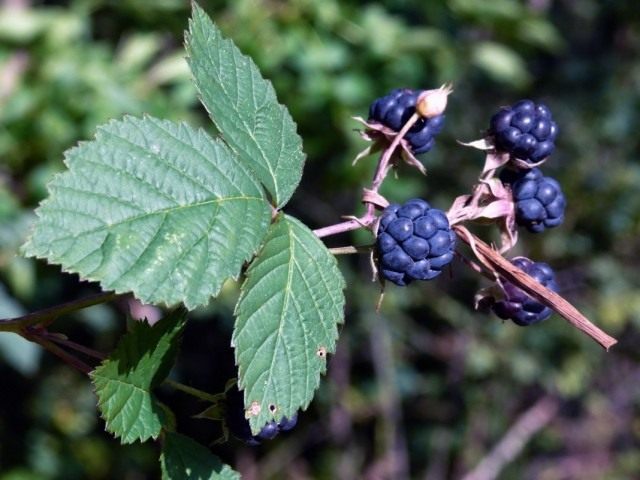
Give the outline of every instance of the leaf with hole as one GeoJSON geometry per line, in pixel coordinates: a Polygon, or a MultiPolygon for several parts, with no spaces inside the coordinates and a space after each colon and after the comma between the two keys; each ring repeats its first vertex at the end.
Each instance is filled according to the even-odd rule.
{"type": "Polygon", "coordinates": [[[237,317],[233,337],[236,359],[239,369],[239,385],[244,391],[244,399],[253,434],[257,434],[262,426],[273,419],[290,418],[300,409],[308,406],[319,384],[320,376],[326,370],[326,354],[334,352],[338,333],[337,325],[344,320],[344,281],[334,257],[312,231],[293,217],[281,215],[271,227],[262,250],[249,268],[236,309],[237,317]]]}

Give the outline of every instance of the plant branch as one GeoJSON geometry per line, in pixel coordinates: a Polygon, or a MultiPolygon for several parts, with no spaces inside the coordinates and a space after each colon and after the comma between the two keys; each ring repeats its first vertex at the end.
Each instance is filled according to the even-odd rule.
{"type": "Polygon", "coordinates": [[[559,406],[559,401],[550,396],[545,396],[537,402],[519,417],[513,426],[507,431],[503,437],[480,462],[474,469],[462,478],[462,480],[495,480],[507,464],[516,458],[529,440],[549,423],[557,413],[559,406]]]}
{"type": "Polygon", "coordinates": [[[12,332],[20,334],[27,328],[37,325],[45,327],[51,324],[59,317],[75,311],[95,305],[111,301],[119,297],[119,295],[111,292],[104,292],[86,298],[75,300],[34,312],[28,314],[23,316],[10,319],[0,319],[0,332],[12,332]]]}
{"type": "Polygon", "coordinates": [[[63,360],[63,361],[82,373],[88,375],[93,370],[90,366],[61,348],[50,340],[40,335],[32,335],[28,333],[25,333],[24,338],[40,345],[46,350],[63,360]]]}
{"type": "Polygon", "coordinates": [[[373,221],[376,217],[370,217],[367,215],[356,219],[355,218],[347,221],[314,230],[314,234],[319,238],[330,236],[349,231],[356,230],[360,228],[367,228],[373,221]]]}
{"type": "Polygon", "coordinates": [[[366,213],[360,217],[351,217],[349,220],[315,230],[314,233],[320,238],[334,235],[362,228],[370,229],[376,219],[375,210],[380,201],[372,200],[378,198],[383,199],[377,194],[391,167],[393,154],[404,136],[415,123],[421,118],[418,113],[414,113],[394,138],[390,145],[383,151],[378,161],[372,181],[371,186],[364,189],[362,203],[367,205],[366,213]]]}
{"type": "Polygon", "coordinates": [[[510,262],[494,249],[463,227],[456,225],[452,227],[460,239],[471,247],[481,263],[491,268],[508,281],[516,285],[522,290],[536,300],[553,309],[575,327],[592,338],[607,350],[617,343],[617,340],[607,334],[594,324],[560,295],[545,287],[510,262]]]}
{"type": "MultiPolygon", "coordinates": [[[[103,353],[72,341],[68,339],[62,334],[52,333],[43,328],[37,327],[29,327],[24,332],[22,336],[28,340],[38,344],[48,351],[62,359],[66,363],[83,373],[88,375],[93,369],[93,368],[70,353],[61,348],[58,344],[66,347],[96,359],[103,360],[109,357],[103,353]]],[[[165,379],[163,383],[172,388],[183,392],[202,400],[214,403],[219,402],[221,398],[220,394],[214,395],[169,379],[165,379]]]]}
{"type": "Polygon", "coordinates": [[[103,353],[95,350],[70,340],[64,335],[50,332],[44,330],[38,335],[58,344],[66,347],[88,356],[97,359],[101,361],[106,359],[108,357],[103,353]]]}
{"type": "Polygon", "coordinates": [[[350,246],[331,248],[329,250],[331,254],[336,255],[347,254],[370,253],[374,245],[369,245],[367,246],[350,246]]]}
{"type": "Polygon", "coordinates": [[[176,390],[178,390],[205,401],[213,403],[217,403],[221,400],[222,396],[221,394],[213,395],[203,391],[183,384],[170,379],[165,379],[164,384],[176,390]]]}

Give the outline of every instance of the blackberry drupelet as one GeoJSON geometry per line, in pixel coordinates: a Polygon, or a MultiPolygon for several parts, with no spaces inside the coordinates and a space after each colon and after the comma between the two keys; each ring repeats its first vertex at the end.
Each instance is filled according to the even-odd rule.
{"type": "Polygon", "coordinates": [[[519,171],[504,169],[499,176],[503,182],[511,186],[514,201],[516,205],[516,222],[520,225],[526,227],[530,232],[539,233],[548,228],[556,227],[563,222],[566,203],[565,197],[559,184],[554,178],[544,176],[538,167],[529,170],[519,171]]]}
{"type": "Polygon", "coordinates": [[[403,205],[391,205],[385,209],[381,217],[376,244],[379,261],[380,276],[400,286],[406,286],[414,280],[430,280],[439,275],[443,267],[450,263],[453,259],[456,236],[450,227],[447,217],[443,211],[433,208],[425,201],[420,199],[411,199],[403,205]]]}
{"type": "MultiPolygon", "coordinates": [[[[503,284],[505,298],[493,304],[492,309],[501,319],[509,319],[518,325],[522,326],[526,326],[538,323],[549,318],[552,313],[551,309],[531,297],[519,288],[506,280],[503,284]]],[[[548,264],[541,262],[535,262],[525,257],[517,257],[511,260],[511,263],[522,270],[544,286],[555,292],[558,290],[555,278],[554,272],[548,264]]]]}
{"type": "MultiPolygon", "coordinates": [[[[403,126],[415,112],[416,101],[421,92],[405,88],[392,90],[388,95],[377,99],[371,104],[369,111],[369,121],[376,121],[397,132],[401,130],[403,126]]],[[[433,148],[435,142],[434,138],[441,130],[444,124],[444,115],[439,115],[428,119],[421,117],[410,129],[404,137],[409,143],[414,154],[426,153],[433,148]]]]}
{"type": "Polygon", "coordinates": [[[490,123],[489,135],[493,136],[495,144],[497,150],[506,152],[530,163],[537,163],[549,156],[555,148],[555,141],[558,131],[557,125],[553,120],[549,108],[540,103],[536,104],[530,100],[522,100],[509,107],[504,107],[492,116],[490,123]]]}

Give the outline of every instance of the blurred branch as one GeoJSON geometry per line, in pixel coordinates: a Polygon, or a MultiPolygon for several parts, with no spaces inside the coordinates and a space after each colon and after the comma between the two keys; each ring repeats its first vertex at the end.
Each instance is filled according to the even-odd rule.
{"type": "Polygon", "coordinates": [[[31,0],[3,0],[0,5],[8,10],[26,10],[31,4],[31,0]]]}
{"type": "Polygon", "coordinates": [[[383,451],[381,457],[364,473],[364,478],[391,478],[399,480],[409,478],[409,472],[407,447],[402,429],[402,409],[400,395],[397,389],[396,366],[392,344],[392,338],[386,320],[379,315],[375,315],[376,322],[370,332],[370,348],[377,380],[379,393],[378,400],[380,414],[378,418],[383,437],[382,442],[383,451]]]}
{"type": "Polygon", "coordinates": [[[534,435],[546,426],[558,412],[559,402],[556,398],[549,396],[544,396],[518,418],[515,423],[489,453],[474,469],[462,478],[462,480],[493,480],[497,478],[506,465],[515,459],[534,435]]]}
{"type": "Polygon", "coordinates": [[[29,63],[29,55],[24,51],[20,50],[13,54],[5,63],[3,67],[0,71],[0,102],[9,97],[10,97],[18,85],[20,78],[26,69],[29,63]]]}

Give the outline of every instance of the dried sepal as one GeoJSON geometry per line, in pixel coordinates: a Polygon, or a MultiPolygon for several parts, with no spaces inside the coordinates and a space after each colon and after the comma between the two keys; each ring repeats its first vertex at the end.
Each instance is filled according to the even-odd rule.
{"type": "Polygon", "coordinates": [[[495,148],[492,137],[486,137],[481,139],[469,142],[457,141],[460,145],[484,151],[494,150],[495,148]]]}
{"type": "MultiPolygon", "coordinates": [[[[360,134],[363,139],[373,143],[357,155],[353,163],[354,164],[360,159],[373,153],[386,150],[392,145],[399,133],[388,127],[378,122],[370,122],[361,117],[356,116],[351,118],[361,123],[366,127],[364,131],[360,131],[360,134]]],[[[400,148],[393,152],[390,163],[393,167],[397,167],[400,159],[411,167],[418,169],[424,175],[426,175],[426,169],[422,163],[414,156],[409,142],[402,137],[398,143],[400,148]]]]}
{"type": "Polygon", "coordinates": [[[499,285],[498,283],[478,290],[474,297],[474,310],[489,311],[492,305],[499,301],[503,300],[505,296],[504,291],[499,285]]]}
{"type": "Polygon", "coordinates": [[[517,241],[517,231],[515,219],[515,206],[510,189],[504,186],[498,178],[479,179],[479,183],[474,186],[472,194],[459,196],[455,199],[447,214],[450,224],[454,225],[469,221],[484,223],[496,223],[501,235],[501,244],[500,251],[505,252],[514,246],[517,241]]]}
{"type": "Polygon", "coordinates": [[[510,163],[518,169],[523,170],[528,170],[542,165],[546,162],[549,157],[547,157],[537,162],[532,163],[515,157],[510,157],[510,163]]]}

